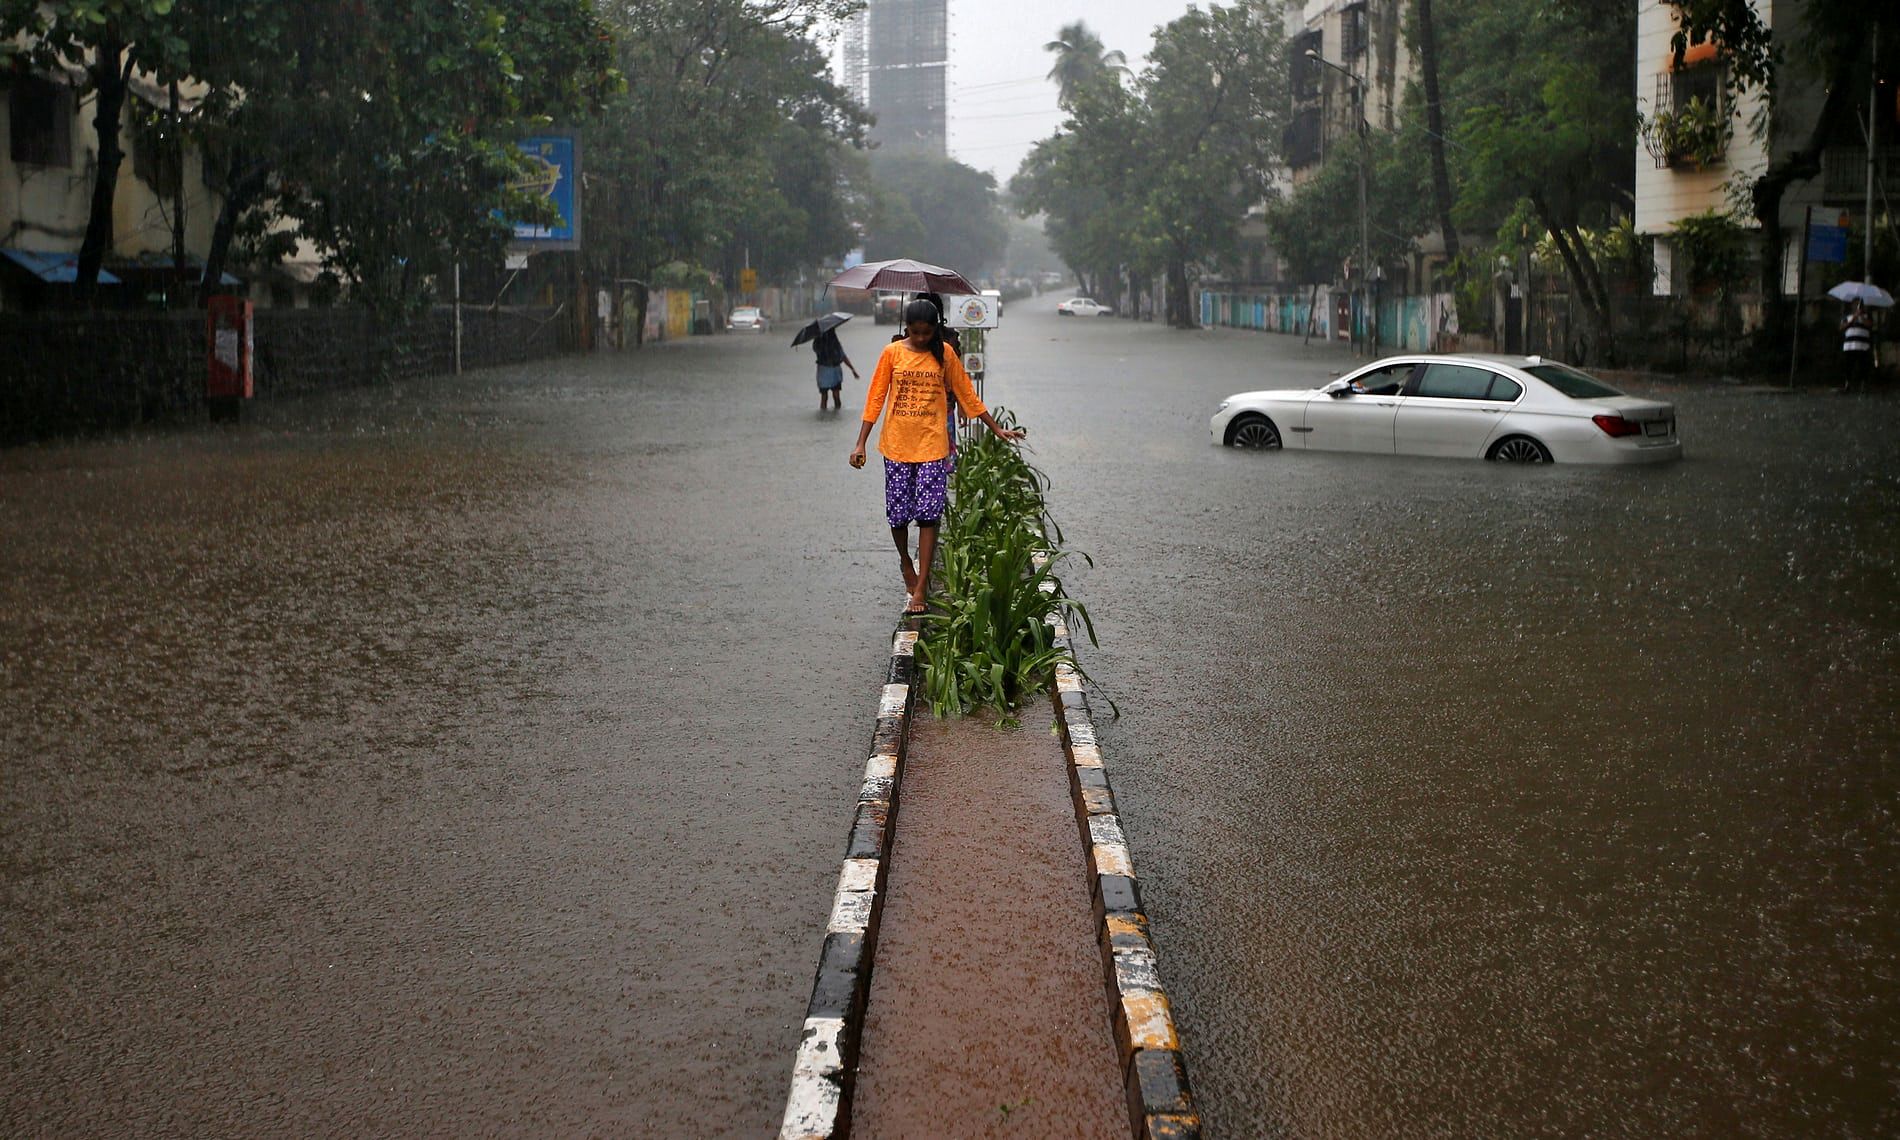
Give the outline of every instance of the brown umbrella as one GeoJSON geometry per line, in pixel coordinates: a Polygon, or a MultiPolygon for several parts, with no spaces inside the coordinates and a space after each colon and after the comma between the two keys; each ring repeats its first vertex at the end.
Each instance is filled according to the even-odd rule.
{"type": "Polygon", "coordinates": [[[909,259],[896,259],[887,261],[863,264],[844,271],[831,280],[830,287],[857,289],[878,289],[895,291],[973,294],[978,292],[976,287],[954,270],[909,259]]]}

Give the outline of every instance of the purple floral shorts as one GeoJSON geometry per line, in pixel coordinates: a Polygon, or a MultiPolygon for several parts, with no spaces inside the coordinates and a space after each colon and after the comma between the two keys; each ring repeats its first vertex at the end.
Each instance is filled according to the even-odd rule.
{"type": "Polygon", "coordinates": [[[920,463],[901,462],[885,459],[885,491],[887,519],[892,528],[906,527],[912,522],[935,525],[941,518],[946,504],[948,478],[952,467],[952,457],[920,463]]]}

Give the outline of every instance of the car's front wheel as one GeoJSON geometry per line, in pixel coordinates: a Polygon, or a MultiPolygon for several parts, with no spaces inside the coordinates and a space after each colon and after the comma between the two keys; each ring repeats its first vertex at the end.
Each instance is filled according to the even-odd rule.
{"type": "Polygon", "coordinates": [[[1255,413],[1248,413],[1235,418],[1227,429],[1226,442],[1228,446],[1251,449],[1281,449],[1282,441],[1276,427],[1266,416],[1255,413]]]}
{"type": "Polygon", "coordinates": [[[1492,447],[1487,458],[1496,462],[1530,464],[1546,464],[1552,462],[1552,456],[1546,447],[1536,440],[1526,436],[1512,436],[1498,442],[1492,447]]]}

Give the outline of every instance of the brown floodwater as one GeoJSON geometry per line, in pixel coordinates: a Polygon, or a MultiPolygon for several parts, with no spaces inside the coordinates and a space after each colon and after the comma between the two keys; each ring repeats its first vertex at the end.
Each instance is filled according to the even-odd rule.
{"type": "Polygon", "coordinates": [[[1514,469],[1450,460],[1234,452],[1207,444],[1207,417],[1230,392],[1311,384],[1350,359],[1291,337],[1040,319],[1014,305],[1018,338],[990,358],[1024,379],[991,390],[1023,414],[1069,540],[1096,565],[1070,564],[1070,590],[1090,604],[1103,644],[1082,662],[1122,705],[1123,718],[1098,722],[1200,1105],[1215,1136],[1893,1136],[1900,1128],[1900,400],[1698,383],[1645,385],[1678,405],[1687,458],[1662,470],[1514,469]]]}
{"type": "Polygon", "coordinates": [[[877,483],[844,465],[852,425],[810,414],[810,354],[736,339],[258,405],[235,431],[182,424],[113,438],[0,451],[0,1134],[13,1135],[763,1135],[777,1125],[851,812],[896,603],[877,483]]]}
{"type": "Polygon", "coordinates": [[[988,716],[940,723],[921,710],[913,725],[867,1009],[851,1134],[869,1138],[953,1137],[1126,1138],[1129,1126],[1091,905],[1086,863],[1068,791],[1066,759],[1052,734],[1048,706],[1037,704],[1016,731],[999,731],[988,716]]]}
{"type": "MultiPolygon", "coordinates": [[[[846,468],[854,417],[813,414],[810,356],[746,337],[262,405],[234,432],[192,425],[0,452],[0,1131],[9,1135],[767,1135],[779,1121],[899,601],[876,473],[846,468]]],[[[1050,297],[1013,305],[992,344],[989,395],[1022,413],[1070,543],[1096,560],[1067,568],[1103,639],[1082,661],[1125,713],[1098,721],[1198,1101],[1214,1136],[1888,1136],[1900,1128],[1900,497],[1900,402],[1673,384],[1688,457],[1665,470],[1502,469],[1471,462],[1234,453],[1207,445],[1206,418],[1230,391],[1323,378],[1345,355],[1292,338],[1053,318],[1050,297]]],[[[874,359],[881,328],[846,325],[854,359],[874,359]]]]}

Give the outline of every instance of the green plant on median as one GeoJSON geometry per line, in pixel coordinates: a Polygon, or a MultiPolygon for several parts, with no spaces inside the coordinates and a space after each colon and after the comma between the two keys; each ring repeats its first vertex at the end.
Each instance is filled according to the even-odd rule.
{"type": "MultiPolygon", "coordinates": [[[[1061,532],[1047,513],[1043,496],[1048,479],[1025,460],[1018,448],[987,434],[962,448],[951,484],[951,498],[940,530],[933,613],[927,616],[917,648],[924,694],[936,716],[945,717],[988,706],[1008,715],[1049,685],[1059,662],[1075,663],[1071,651],[1056,644],[1054,622],[1080,621],[1092,644],[1096,637],[1085,607],[1065,595],[1056,571],[1066,554],[1060,550],[1061,532]]],[[[996,408],[998,422],[1013,426],[1011,414],[996,408]]]]}

